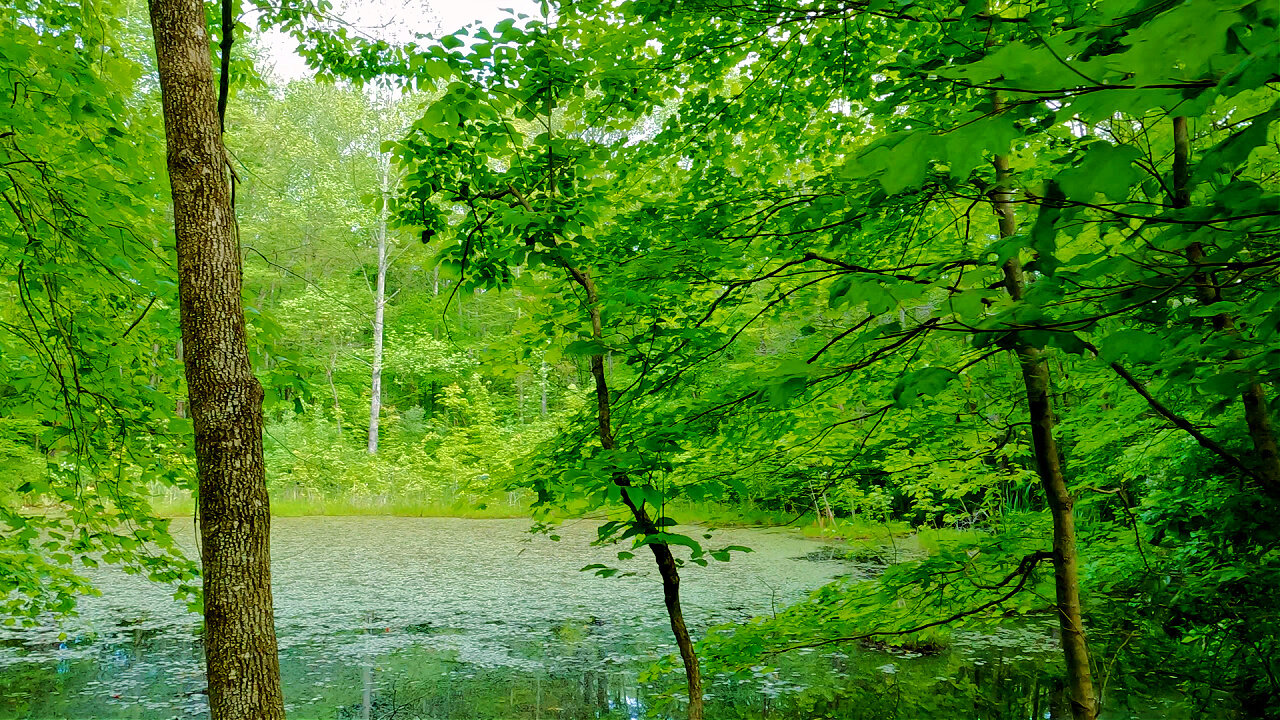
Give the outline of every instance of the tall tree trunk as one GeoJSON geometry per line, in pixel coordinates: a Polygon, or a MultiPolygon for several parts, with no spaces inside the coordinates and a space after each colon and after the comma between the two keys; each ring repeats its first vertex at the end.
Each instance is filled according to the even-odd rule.
{"type": "Polygon", "coordinates": [[[540,417],[546,418],[548,412],[548,366],[545,360],[545,350],[540,363],[540,417]]]}
{"type": "MultiPolygon", "coordinates": [[[[1014,345],[1026,391],[1038,474],[1045,492],[1052,516],[1054,532],[1053,544],[1056,602],[1067,669],[1071,710],[1074,720],[1094,720],[1097,716],[1097,703],[1093,687],[1087,642],[1084,631],[1079,592],[1078,560],[1073,507],[1074,500],[1067,487],[1053,430],[1054,416],[1050,394],[1050,377],[1044,351],[1018,338],[1014,345]]],[[[1017,232],[1008,156],[997,155],[994,160],[998,185],[991,191],[991,200],[999,220],[999,231],[1002,238],[1012,237],[1017,232]]],[[[1020,261],[1015,253],[1003,266],[1004,286],[1013,301],[1022,301],[1025,289],[1025,278],[1020,261]]],[[[996,113],[1003,111],[1002,100],[996,95],[994,102],[996,113]]]]}
{"type": "Polygon", "coordinates": [[[342,413],[339,398],[333,376],[336,368],[336,363],[338,351],[335,347],[331,353],[330,361],[326,369],[326,377],[331,390],[335,418],[338,434],[342,435],[342,413]]]}
{"type": "Polygon", "coordinates": [[[269,542],[270,516],[263,461],[262,430],[263,391],[252,370],[248,354],[241,294],[241,256],[234,224],[215,97],[205,10],[200,0],[150,0],[150,12],[158,63],[176,231],[184,365],[195,435],[205,618],[204,640],[212,720],[275,720],[284,718],[270,582],[269,542]]]}
{"type": "Polygon", "coordinates": [[[525,414],[525,376],[521,375],[517,379],[516,383],[517,387],[517,398],[518,420],[521,425],[526,423],[525,414]]]}
{"type": "Polygon", "coordinates": [[[377,250],[377,272],[375,285],[371,382],[371,411],[369,423],[367,451],[372,455],[378,451],[384,336],[384,315],[386,300],[386,278],[388,267],[388,201],[390,170],[390,159],[387,155],[383,160],[380,194],[381,199],[379,215],[379,223],[376,234],[377,250]]]}
{"type": "MultiPolygon", "coordinates": [[[[1254,378],[1244,389],[1241,394],[1247,428],[1254,447],[1257,471],[1266,491],[1273,497],[1280,497],[1280,451],[1273,428],[1264,387],[1254,378]]],[[[1191,141],[1186,117],[1173,117],[1174,159],[1172,206],[1177,209],[1189,207],[1191,190],[1190,177],[1190,163],[1191,141]]],[[[1197,272],[1193,279],[1197,300],[1206,306],[1222,301],[1221,292],[1210,272],[1197,272]]],[[[1239,339],[1239,332],[1232,317],[1224,312],[1213,316],[1212,322],[1216,330],[1234,339],[1239,339]]],[[[1194,264],[1203,263],[1205,256],[1202,245],[1197,242],[1191,244],[1186,251],[1188,261],[1194,264]]],[[[1228,360],[1236,360],[1242,357],[1238,349],[1232,348],[1228,354],[1228,360]]]]}
{"type": "MultiPolygon", "coordinates": [[[[679,589],[680,581],[677,564],[667,543],[653,542],[649,546],[654,556],[662,582],[665,605],[685,670],[689,699],[688,720],[703,720],[703,700],[702,683],[697,656],[682,611],[679,589]]],[[[590,359],[590,369],[595,385],[598,413],[598,434],[603,450],[614,450],[618,446],[611,427],[611,403],[605,368],[604,353],[594,353],[590,359]]],[[[643,502],[637,503],[630,495],[631,480],[620,471],[613,479],[621,488],[622,500],[631,512],[638,526],[645,535],[653,535],[661,532],[644,507],[643,502]]],[[[602,339],[602,322],[597,287],[588,273],[569,266],[570,274],[586,292],[593,338],[598,341],[602,339]]]]}

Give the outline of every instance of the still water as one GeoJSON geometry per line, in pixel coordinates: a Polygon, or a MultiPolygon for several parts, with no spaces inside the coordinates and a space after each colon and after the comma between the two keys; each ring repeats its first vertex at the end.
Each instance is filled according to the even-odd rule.
{"type": "MultiPolygon", "coordinates": [[[[660,583],[647,553],[619,562],[616,547],[591,547],[596,524],[585,520],[560,527],[558,541],[528,533],[529,521],[397,518],[278,518],[273,527],[273,576],[282,672],[289,714],[294,719],[410,720],[415,718],[519,720],[666,717],[679,674],[653,677],[646,669],[675,650],[663,609],[660,583]],[[600,562],[635,574],[605,580],[579,569],[600,562]]],[[[1066,717],[1054,643],[1046,625],[985,634],[959,633],[951,650],[934,655],[847,648],[797,653],[772,670],[708,679],[708,718],[813,719],[966,718],[988,720],[1066,717]]],[[[207,717],[197,620],[163,588],[109,569],[92,574],[104,594],[82,599],[78,618],[32,630],[0,629],[0,719],[152,720],[207,717]]],[[[823,554],[819,544],[784,530],[716,530],[711,546],[748,545],[756,551],[704,568],[689,565],[681,573],[686,616],[697,636],[710,625],[739,621],[781,609],[837,575],[864,573],[868,568],[823,554]]],[[[1108,712],[1116,720],[1174,717],[1175,708],[1149,704],[1108,712]]],[[[194,555],[191,529],[175,523],[180,542],[194,555]]]]}

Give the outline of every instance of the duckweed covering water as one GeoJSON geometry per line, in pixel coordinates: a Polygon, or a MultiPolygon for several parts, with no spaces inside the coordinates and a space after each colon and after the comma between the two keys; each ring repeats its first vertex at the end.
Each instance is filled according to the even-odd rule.
{"type": "MultiPolygon", "coordinates": [[[[620,562],[616,547],[591,547],[595,523],[577,521],[558,530],[561,541],[527,533],[528,521],[400,518],[281,518],[273,527],[273,574],[282,668],[290,718],[448,718],[452,720],[664,717],[679,707],[678,685],[647,669],[674,651],[662,604],[660,584],[646,554],[620,562]],[[580,569],[597,562],[630,574],[604,580],[580,569]]],[[[1061,703],[1061,688],[1054,685],[1056,648],[1046,624],[987,633],[956,633],[954,649],[933,655],[877,648],[801,651],[779,662],[711,679],[711,718],[1051,717],[1061,703]]],[[[82,599],[79,616],[56,625],[0,632],[0,718],[166,719],[207,716],[197,618],[160,587],[106,568],[93,574],[104,594],[82,599]]],[[[756,551],[702,569],[692,565],[683,570],[686,614],[696,631],[776,611],[838,575],[875,572],[879,561],[847,558],[784,530],[717,530],[714,543],[751,546],[756,551]]],[[[194,554],[190,528],[178,528],[181,541],[194,554]]],[[[1140,713],[1112,717],[1165,717],[1140,713]]]]}

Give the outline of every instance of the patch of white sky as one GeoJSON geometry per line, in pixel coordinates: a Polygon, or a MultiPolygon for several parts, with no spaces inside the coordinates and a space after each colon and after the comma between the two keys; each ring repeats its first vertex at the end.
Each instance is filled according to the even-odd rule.
{"type": "MultiPolygon", "coordinates": [[[[515,13],[537,18],[542,18],[542,3],[532,0],[338,0],[330,13],[334,26],[345,25],[349,34],[396,43],[410,42],[420,35],[442,36],[469,25],[477,24],[490,27],[515,13]]],[[[261,34],[257,41],[266,52],[271,77],[282,82],[311,77],[313,73],[295,51],[297,42],[285,33],[272,30],[261,34]]]]}

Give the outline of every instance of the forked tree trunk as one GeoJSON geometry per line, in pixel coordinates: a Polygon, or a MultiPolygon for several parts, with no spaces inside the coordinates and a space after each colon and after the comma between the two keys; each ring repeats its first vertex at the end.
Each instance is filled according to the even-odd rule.
{"type": "MultiPolygon", "coordinates": [[[[668,543],[654,542],[649,544],[661,577],[665,603],[671,627],[684,665],[689,702],[688,720],[703,720],[703,700],[702,683],[697,656],[682,611],[679,588],[680,582],[678,568],[668,543]]],[[[603,352],[597,352],[590,357],[590,368],[596,391],[598,415],[598,434],[603,450],[614,450],[618,446],[611,427],[611,403],[605,368],[605,358],[603,352]]],[[[593,340],[602,340],[602,322],[597,288],[590,275],[583,271],[571,267],[567,270],[586,293],[593,340]]],[[[645,509],[642,502],[638,503],[630,496],[630,479],[620,471],[613,480],[621,489],[622,500],[631,512],[637,525],[646,536],[661,532],[645,509]]]]}
{"type": "Polygon", "coordinates": [[[262,432],[262,391],[248,357],[241,293],[241,258],[235,231],[215,97],[205,10],[200,0],[150,0],[150,12],[158,63],[176,231],[184,367],[195,434],[205,621],[204,640],[212,720],[277,720],[284,717],[271,593],[269,553],[270,516],[263,461],[262,432]]]}
{"type": "MultiPolygon", "coordinates": [[[[1280,453],[1272,424],[1265,391],[1255,377],[1242,391],[1241,396],[1247,428],[1255,451],[1256,470],[1266,492],[1273,497],[1280,497],[1280,453]]],[[[1172,207],[1179,209],[1189,207],[1191,190],[1190,177],[1190,159],[1191,143],[1186,117],[1173,117],[1174,153],[1172,207]]],[[[1193,278],[1197,299],[1202,305],[1209,306],[1222,300],[1221,291],[1209,272],[1197,272],[1193,278]]],[[[1213,316],[1212,321],[1217,332],[1226,334],[1234,340],[1240,337],[1234,318],[1224,312],[1213,316]]],[[[1197,241],[1188,247],[1186,253],[1188,261],[1195,265],[1205,261],[1203,246],[1197,241]]],[[[1228,352],[1228,360],[1240,359],[1241,353],[1234,348],[1228,352]]]]}
{"type": "MultiPolygon", "coordinates": [[[[1093,688],[1088,648],[1084,630],[1079,591],[1078,558],[1072,497],[1067,487],[1060,462],[1059,451],[1053,431],[1054,415],[1050,393],[1050,375],[1043,350],[1018,339],[1014,346],[1025,388],[1028,403],[1037,471],[1051,511],[1054,531],[1053,548],[1056,600],[1067,672],[1072,716],[1075,720],[1094,720],[1097,716],[1097,703],[1093,688]]],[[[1012,237],[1018,230],[1009,181],[1010,173],[1008,156],[996,155],[994,162],[998,184],[991,194],[991,200],[999,221],[999,233],[1002,238],[1012,237]]],[[[1015,302],[1023,299],[1026,279],[1020,262],[1016,254],[1003,265],[1004,288],[1015,302]]],[[[1003,111],[1003,104],[998,96],[994,98],[996,113],[1003,111]]]]}

